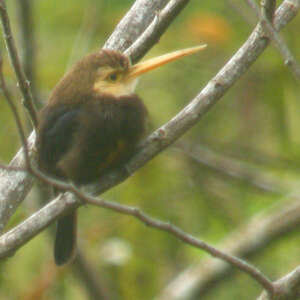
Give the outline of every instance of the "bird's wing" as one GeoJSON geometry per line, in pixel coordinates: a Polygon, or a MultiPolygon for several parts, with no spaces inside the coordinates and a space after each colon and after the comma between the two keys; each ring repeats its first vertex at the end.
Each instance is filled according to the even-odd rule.
{"type": "Polygon", "coordinates": [[[79,118],[80,112],[79,108],[74,108],[70,109],[70,108],[63,108],[49,113],[47,120],[45,120],[39,133],[38,142],[39,155],[38,160],[41,167],[45,170],[56,175],[57,175],[56,165],[63,155],[68,151],[71,146],[72,138],[78,127],[79,123],[79,118]]]}

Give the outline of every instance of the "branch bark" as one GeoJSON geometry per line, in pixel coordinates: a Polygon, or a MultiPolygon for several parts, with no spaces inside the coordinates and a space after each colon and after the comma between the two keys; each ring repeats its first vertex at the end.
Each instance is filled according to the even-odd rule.
{"type": "MultiPolygon", "coordinates": [[[[262,26],[265,31],[267,36],[273,41],[276,47],[280,53],[284,61],[284,64],[289,67],[290,70],[296,80],[300,80],[300,66],[296,59],[291,52],[288,47],[285,41],[273,26],[273,15],[276,4],[276,1],[261,0],[261,4],[262,8],[260,10],[255,1],[251,0],[247,0],[248,4],[254,11],[259,19],[262,26]]],[[[299,1],[298,4],[299,6],[299,1]]]]}
{"type": "MultiPolygon", "coordinates": [[[[156,13],[162,9],[166,4],[169,0],[157,0],[153,1],[143,0],[137,0],[128,12],[120,22],[115,29],[113,33],[107,41],[103,47],[104,48],[112,49],[124,52],[127,48],[131,46],[136,39],[140,36],[149,25],[152,21],[156,13]]],[[[150,48],[146,49],[149,50],[150,48]]]]}
{"type": "Polygon", "coordinates": [[[171,23],[184,8],[188,4],[190,0],[170,0],[166,6],[160,11],[157,11],[154,17],[152,22],[150,24],[144,31],[135,41],[125,52],[131,59],[133,63],[141,59],[152,46],[159,41],[159,37],[160,38],[171,23]]]}

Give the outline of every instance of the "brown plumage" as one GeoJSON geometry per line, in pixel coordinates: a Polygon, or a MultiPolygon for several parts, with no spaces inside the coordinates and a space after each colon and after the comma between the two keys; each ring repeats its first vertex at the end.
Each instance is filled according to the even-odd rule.
{"type": "Polygon", "coordinates": [[[116,97],[109,94],[101,94],[93,88],[97,78],[97,70],[108,65],[115,69],[120,67],[125,73],[128,69],[129,62],[126,57],[117,52],[111,51],[103,51],[87,56],[81,61],[58,83],[51,96],[48,104],[40,113],[39,133],[37,145],[38,153],[38,163],[41,169],[60,178],[67,178],[77,184],[83,184],[88,183],[98,178],[109,168],[115,167],[132,153],[134,146],[144,133],[145,127],[146,108],[137,95],[133,94],[116,97]]]}
{"type": "MultiPolygon", "coordinates": [[[[126,161],[133,153],[138,142],[144,134],[147,111],[142,101],[134,92],[137,76],[175,59],[198,51],[204,48],[202,46],[179,51],[132,66],[128,58],[124,55],[118,52],[110,50],[104,50],[88,55],[76,64],[62,79],[54,89],[46,106],[40,111],[37,142],[37,160],[40,169],[46,173],[57,178],[71,181],[78,185],[86,184],[98,179],[110,170],[118,167],[126,161]]],[[[76,213],[72,212],[58,220],[54,254],[56,264],[60,265],[66,263],[73,255],[76,243],[76,213]]]]}
{"type": "MultiPolygon", "coordinates": [[[[129,65],[128,59],[119,53],[112,51],[102,51],[86,57],[74,66],[58,84],[50,97],[48,105],[40,112],[37,144],[38,154],[38,164],[40,169],[61,179],[68,179],[78,185],[88,183],[98,178],[110,169],[117,167],[132,154],[135,146],[144,133],[145,127],[146,108],[137,95],[133,94],[126,96],[115,97],[109,94],[100,94],[94,88],[99,69],[107,66],[127,72],[129,65]]],[[[55,246],[55,260],[58,265],[65,263],[73,254],[76,234],[76,216],[74,212],[58,220],[57,234],[55,246]]]]}

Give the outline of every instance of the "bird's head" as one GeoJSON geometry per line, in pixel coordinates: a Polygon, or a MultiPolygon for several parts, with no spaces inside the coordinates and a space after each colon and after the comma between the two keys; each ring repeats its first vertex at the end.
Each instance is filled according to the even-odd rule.
{"type": "Polygon", "coordinates": [[[50,103],[54,103],[59,100],[61,103],[63,98],[65,102],[76,102],[76,99],[82,99],[91,94],[106,94],[111,95],[117,98],[133,94],[135,89],[138,77],[147,72],[155,69],[167,63],[197,52],[205,48],[206,44],[196,47],[180,50],[150,59],[140,63],[132,65],[129,58],[125,55],[119,52],[112,50],[104,49],[98,52],[88,55],[78,62],[63,78],[58,84],[54,90],[50,99],[50,103]]]}

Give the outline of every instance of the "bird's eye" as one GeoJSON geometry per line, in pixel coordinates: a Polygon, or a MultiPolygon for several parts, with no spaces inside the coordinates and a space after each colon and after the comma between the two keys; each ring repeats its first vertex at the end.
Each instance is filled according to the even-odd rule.
{"type": "Polygon", "coordinates": [[[121,75],[117,73],[113,73],[109,75],[108,78],[109,81],[114,82],[118,80],[120,76],[118,75],[121,75]]]}

